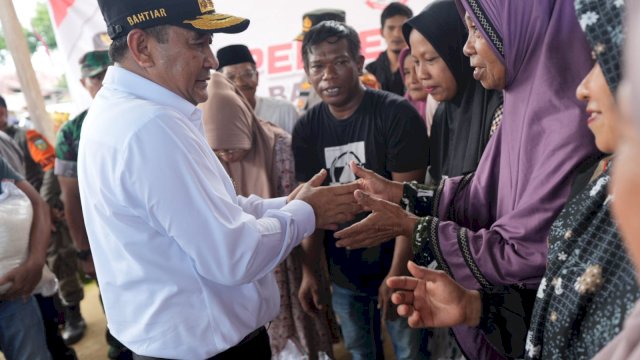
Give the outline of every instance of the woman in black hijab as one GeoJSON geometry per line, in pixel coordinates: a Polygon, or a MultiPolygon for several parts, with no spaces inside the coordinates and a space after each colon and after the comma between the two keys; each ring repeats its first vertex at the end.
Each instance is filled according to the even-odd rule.
{"type": "Polygon", "coordinates": [[[475,170],[490,136],[499,124],[502,112],[502,91],[486,90],[473,77],[473,69],[468,58],[463,53],[463,48],[467,38],[467,30],[461,19],[453,0],[439,0],[430,4],[420,13],[406,22],[403,27],[404,36],[416,61],[416,69],[425,89],[440,103],[434,115],[430,141],[430,168],[429,173],[434,182],[438,183],[442,178],[460,176],[475,170]],[[448,70],[455,81],[455,91],[439,91],[438,84],[433,81],[441,75],[436,72],[448,70]],[[436,67],[440,59],[446,64],[446,69],[436,67]]]}

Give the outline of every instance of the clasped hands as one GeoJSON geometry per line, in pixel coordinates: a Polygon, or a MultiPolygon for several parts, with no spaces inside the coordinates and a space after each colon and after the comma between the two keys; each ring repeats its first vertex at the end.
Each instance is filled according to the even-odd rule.
{"type": "Polygon", "coordinates": [[[303,200],[313,207],[316,218],[316,227],[320,229],[335,230],[338,224],[352,220],[357,214],[363,211],[372,211],[370,215],[361,221],[347,228],[335,233],[337,247],[358,248],[374,246],[400,235],[411,236],[418,218],[402,209],[398,204],[402,196],[402,183],[391,181],[352,162],[350,166],[352,171],[359,179],[348,184],[328,186],[321,186],[327,175],[326,170],[322,170],[306,183],[300,185],[289,195],[288,200],[303,200]]]}
{"type": "MultiPolygon", "coordinates": [[[[357,248],[374,246],[398,236],[412,237],[418,217],[405,211],[399,204],[402,197],[403,184],[382,177],[351,162],[349,167],[359,179],[349,184],[326,187],[320,187],[326,176],[326,171],[322,170],[307,183],[299,187],[290,195],[289,200],[296,199],[307,201],[313,207],[316,214],[318,228],[335,229],[335,225],[352,219],[358,212],[365,211],[372,212],[365,219],[334,234],[338,247],[357,248]]],[[[408,318],[408,322],[411,327],[448,327],[463,324],[470,326],[478,326],[481,314],[481,300],[478,291],[465,289],[443,272],[428,269],[417,265],[410,261],[407,266],[411,276],[398,276],[386,278],[386,284],[393,293],[390,300],[397,306],[398,315],[408,318]]]]}
{"type": "Polygon", "coordinates": [[[327,175],[326,170],[322,170],[306,183],[300,185],[288,196],[288,202],[295,199],[304,201],[311,205],[314,210],[316,218],[316,227],[320,229],[335,230],[338,224],[352,220],[357,214],[363,211],[372,211],[370,215],[361,221],[347,228],[335,233],[335,238],[339,240],[336,244],[338,247],[359,248],[374,246],[400,235],[411,236],[418,218],[402,209],[398,204],[402,196],[403,184],[385,178],[352,162],[349,165],[352,171],[359,179],[348,184],[328,186],[321,186],[327,175]]]}
{"type": "Polygon", "coordinates": [[[352,249],[376,246],[398,236],[412,237],[418,217],[406,211],[399,205],[403,191],[403,183],[389,180],[377,174],[358,165],[352,161],[350,165],[352,171],[359,179],[354,182],[359,186],[354,193],[354,197],[363,210],[372,212],[365,219],[342,230],[337,232],[333,235],[337,239],[336,246],[352,249]]]}
{"type": "Polygon", "coordinates": [[[316,228],[320,229],[331,230],[337,229],[338,224],[346,222],[354,218],[357,214],[361,212],[362,208],[356,201],[353,194],[358,188],[358,184],[354,182],[347,184],[331,186],[321,186],[327,175],[326,170],[322,169],[307,182],[299,185],[288,197],[286,201],[300,200],[309,204],[313,209],[316,221],[316,228]]]}

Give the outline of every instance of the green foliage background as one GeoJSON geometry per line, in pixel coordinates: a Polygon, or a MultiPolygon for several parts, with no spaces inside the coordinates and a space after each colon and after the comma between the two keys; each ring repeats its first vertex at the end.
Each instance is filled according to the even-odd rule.
{"type": "MultiPolygon", "coordinates": [[[[34,32],[38,33],[42,39],[51,50],[57,49],[57,43],[55,37],[53,28],[46,4],[42,2],[37,3],[35,13],[31,20],[31,26],[33,31],[23,28],[29,50],[33,54],[39,46],[44,46],[38,39],[34,32]]],[[[0,63],[4,63],[7,55],[6,41],[1,28],[0,30],[0,63]]]]}

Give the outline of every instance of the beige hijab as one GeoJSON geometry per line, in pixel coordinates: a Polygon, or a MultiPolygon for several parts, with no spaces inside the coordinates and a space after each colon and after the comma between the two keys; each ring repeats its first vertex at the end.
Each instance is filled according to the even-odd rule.
{"type": "Polygon", "coordinates": [[[208,100],[199,106],[203,111],[203,122],[205,133],[209,146],[213,149],[226,150],[237,149],[250,150],[242,160],[230,163],[220,160],[233,181],[236,191],[239,195],[248,196],[253,194],[266,198],[276,196],[277,175],[274,170],[274,151],[277,131],[267,124],[257,119],[250,105],[234,84],[227,79],[221,74],[216,72],[212,74],[208,87],[208,100]]]}

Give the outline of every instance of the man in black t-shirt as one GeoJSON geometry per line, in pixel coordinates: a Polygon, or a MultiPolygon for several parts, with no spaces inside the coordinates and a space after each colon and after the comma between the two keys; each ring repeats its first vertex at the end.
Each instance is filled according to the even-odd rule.
{"type": "MultiPolygon", "coordinates": [[[[312,85],[323,101],[309,110],[296,124],[293,134],[293,146],[297,181],[307,181],[323,167],[328,171],[327,183],[332,184],[344,183],[356,180],[348,165],[353,160],[387,178],[399,181],[423,181],[428,159],[428,141],[424,136],[425,126],[419,115],[407,101],[391,93],[366,89],[360,82],[364,59],[360,54],[360,44],[357,33],[349,26],[333,21],[327,21],[314,26],[305,36],[302,47],[305,70],[312,85]]],[[[390,293],[383,280],[388,276],[404,273],[412,252],[408,239],[398,238],[397,243],[391,241],[380,246],[359,250],[340,249],[336,247],[332,232],[317,232],[312,236],[323,236],[333,289],[332,302],[335,311],[339,316],[346,346],[354,359],[377,359],[383,357],[380,333],[381,314],[386,323],[398,359],[419,359],[423,357],[419,352],[422,332],[409,328],[405,319],[392,319],[395,310],[390,310],[390,293]]],[[[305,310],[312,312],[321,306],[316,277],[321,268],[320,258],[322,242],[306,239],[302,244],[305,254],[302,285],[299,296],[305,310]]]]}
{"type": "Polygon", "coordinates": [[[403,96],[405,91],[404,82],[400,73],[399,68],[403,64],[399,64],[399,54],[407,45],[402,32],[402,26],[404,22],[413,16],[411,9],[405,5],[399,2],[392,2],[381,12],[381,34],[387,45],[387,49],[379,54],[377,59],[366,66],[366,71],[373,74],[380,83],[382,90],[388,91],[403,96]]]}

